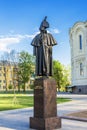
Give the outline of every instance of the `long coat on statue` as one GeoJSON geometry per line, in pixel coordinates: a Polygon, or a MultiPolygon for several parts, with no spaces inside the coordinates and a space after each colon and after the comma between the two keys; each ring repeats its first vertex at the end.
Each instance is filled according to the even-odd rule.
{"type": "Polygon", "coordinates": [[[34,54],[36,57],[36,75],[39,76],[52,76],[52,46],[56,45],[57,44],[55,40],[51,34],[46,32],[44,33],[41,32],[40,34],[36,35],[36,36],[33,40],[31,44],[33,47],[34,45],[34,54]]]}

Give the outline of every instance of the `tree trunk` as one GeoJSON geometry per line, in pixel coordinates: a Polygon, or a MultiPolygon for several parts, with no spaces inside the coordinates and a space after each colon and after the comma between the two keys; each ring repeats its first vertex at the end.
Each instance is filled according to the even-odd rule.
{"type": "Polygon", "coordinates": [[[6,87],[5,85],[6,91],[8,90],[7,85],[7,72],[5,66],[4,68],[4,73],[5,79],[5,83],[6,87]]]}
{"type": "Polygon", "coordinates": [[[18,92],[20,92],[20,86],[18,84],[18,92]]]}
{"type": "Polygon", "coordinates": [[[26,91],[25,82],[24,84],[24,91],[23,89],[24,93],[26,91]]]}

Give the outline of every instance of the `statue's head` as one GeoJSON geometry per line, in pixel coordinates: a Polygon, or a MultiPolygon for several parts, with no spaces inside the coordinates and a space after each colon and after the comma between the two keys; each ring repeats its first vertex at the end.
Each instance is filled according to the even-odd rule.
{"type": "Polygon", "coordinates": [[[49,27],[49,23],[46,21],[47,17],[46,15],[40,26],[39,30],[41,31],[45,31],[47,27],[48,29],[49,27]]]}

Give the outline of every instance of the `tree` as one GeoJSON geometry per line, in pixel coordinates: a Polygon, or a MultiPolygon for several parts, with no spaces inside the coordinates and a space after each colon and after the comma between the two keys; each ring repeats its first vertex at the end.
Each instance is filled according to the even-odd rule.
{"type": "Polygon", "coordinates": [[[29,52],[22,51],[21,53],[20,51],[19,57],[18,70],[18,74],[20,86],[22,86],[25,92],[26,83],[30,80],[31,75],[34,71],[33,67],[34,69],[34,64],[35,60],[33,56],[28,53],[29,52]]]}
{"type": "Polygon", "coordinates": [[[70,85],[70,79],[71,81],[70,76],[70,67],[67,67],[63,65],[58,61],[54,60],[53,63],[53,77],[54,77],[56,81],[58,86],[58,90],[65,90],[66,86],[70,85]]]}
{"type": "Polygon", "coordinates": [[[66,87],[70,85],[71,85],[71,69],[69,65],[68,66],[64,66],[63,64],[63,74],[62,83],[61,90],[62,90],[66,91],[66,87]]]}
{"type": "Polygon", "coordinates": [[[19,82],[18,79],[18,54],[15,50],[11,50],[11,52],[9,54],[9,60],[11,72],[12,83],[14,92],[15,94],[15,90],[18,86],[19,89],[18,82],[19,82]]]}
{"type": "Polygon", "coordinates": [[[4,59],[2,60],[4,73],[5,78],[6,90],[9,88],[9,89],[13,89],[14,90],[14,94],[13,103],[17,103],[16,93],[15,92],[15,88],[18,87],[17,73],[17,69],[16,69],[18,65],[17,66],[17,61],[18,57],[17,59],[17,54],[15,50],[10,51],[9,53],[7,52],[6,51],[2,57],[4,59]],[[14,72],[15,68],[16,70],[14,74],[14,72]]]}
{"type": "Polygon", "coordinates": [[[60,90],[62,83],[62,79],[63,75],[62,70],[62,64],[58,61],[54,60],[53,63],[53,77],[54,77],[56,81],[58,86],[57,85],[58,89],[59,90],[60,90]]]}
{"type": "Polygon", "coordinates": [[[7,76],[8,68],[6,66],[9,64],[5,62],[7,61],[5,61],[3,59],[2,64],[3,68],[2,73],[4,75],[5,81],[5,86],[6,92],[8,90],[7,81],[7,76]]]}

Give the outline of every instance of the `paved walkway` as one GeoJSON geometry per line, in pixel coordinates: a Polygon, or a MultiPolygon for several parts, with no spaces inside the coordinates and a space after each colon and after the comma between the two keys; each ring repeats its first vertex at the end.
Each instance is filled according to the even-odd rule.
{"type": "MultiPolygon", "coordinates": [[[[31,108],[25,108],[27,109],[12,110],[10,111],[0,112],[0,130],[33,130],[28,127],[30,127],[29,124],[29,117],[33,117],[33,109],[31,108]]],[[[67,103],[59,104],[58,107],[58,114],[59,116],[63,116],[70,113],[74,112],[79,111],[87,110],[87,94],[86,96],[84,95],[65,95],[62,94],[58,96],[61,97],[70,97],[74,100],[72,101],[67,103]]],[[[57,130],[87,130],[87,122],[78,121],[72,120],[62,119],[62,128],[57,130]]]]}

